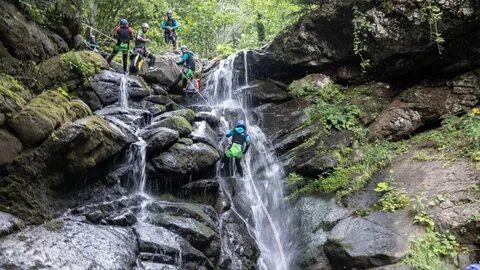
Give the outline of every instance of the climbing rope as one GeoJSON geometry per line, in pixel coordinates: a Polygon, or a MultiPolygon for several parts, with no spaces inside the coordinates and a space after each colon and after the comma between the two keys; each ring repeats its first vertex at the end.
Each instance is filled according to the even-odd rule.
{"type": "Polygon", "coordinates": [[[99,30],[85,23],[82,24],[94,31],[105,37],[111,41],[116,42],[118,41],[116,40],[110,36],[105,34],[99,30]]]}

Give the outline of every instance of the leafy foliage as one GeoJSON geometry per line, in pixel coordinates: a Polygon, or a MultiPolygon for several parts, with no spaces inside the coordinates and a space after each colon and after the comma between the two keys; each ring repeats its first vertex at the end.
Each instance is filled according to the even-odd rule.
{"type": "Polygon", "coordinates": [[[378,183],[376,188],[374,190],[385,194],[379,199],[375,205],[375,208],[388,212],[393,212],[399,209],[402,209],[410,205],[410,198],[405,190],[400,188],[394,187],[391,181],[383,181],[378,183]]]}
{"type": "Polygon", "coordinates": [[[73,71],[84,78],[86,78],[94,75],[96,71],[96,68],[94,64],[89,62],[86,62],[80,55],[73,51],[66,53],[61,56],[61,59],[66,66],[73,71]]]}
{"type": "MultiPolygon", "coordinates": [[[[170,9],[174,11],[174,18],[178,20],[180,24],[178,32],[180,44],[185,44],[203,57],[210,58],[218,55],[222,56],[233,51],[244,48],[262,46],[271,40],[278,32],[291,23],[297,20],[301,13],[301,7],[289,0],[247,0],[243,1],[223,0],[188,0],[166,1],[128,0],[107,0],[103,1],[85,0],[83,5],[85,21],[105,33],[110,34],[120,18],[128,19],[132,27],[137,31],[143,22],[147,22],[151,25],[147,35],[153,42],[147,46],[154,51],[169,49],[171,47],[164,44],[161,23],[165,16],[165,12],[170,9]],[[258,34],[258,24],[263,26],[262,34],[258,34]]],[[[111,43],[111,42],[104,38],[104,42],[111,43]]]]}
{"type": "Polygon", "coordinates": [[[357,6],[353,6],[353,17],[352,21],[353,29],[353,50],[354,54],[359,56],[362,59],[360,64],[362,72],[365,73],[368,68],[369,68],[371,64],[371,60],[366,58],[363,54],[366,50],[366,38],[368,34],[372,31],[372,23],[368,19],[366,15],[361,12],[357,6]]]}
{"type": "Polygon", "coordinates": [[[413,241],[408,254],[405,259],[404,262],[415,269],[424,270],[446,270],[448,269],[440,259],[443,257],[453,257],[457,256],[459,245],[454,236],[450,234],[443,234],[431,231],[421,237],[413,241]]]}

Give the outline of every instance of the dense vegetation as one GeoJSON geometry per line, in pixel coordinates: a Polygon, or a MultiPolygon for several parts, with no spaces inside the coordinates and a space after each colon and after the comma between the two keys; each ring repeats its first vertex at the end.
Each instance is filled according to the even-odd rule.
{"type": "MultiPolygon", "coordinates": [[[[127,18],[136,31],[143,22],[148,22],[150,26],[149,38],[154,41],[149,45],[154,51],[165,50],[169,47],[164,44],[161,23],[165,16],[165,12],[170,9],[174,12],[174,18],[178,20],[180,24],[179,36],[180,44],[186,44],[203,57],[209,58],[231,53],[238,49],[246,48],[261,47],[270,40],[280,31],[299,18],[304,7],[292,0],[249,0],[243,1],[221,0],[199,0],[155,1],[137,0],[133,1],[121,0],[110,0],[104,1],[84,0],[84,20],[90,25],[105,33],[110,33],[120,18],[127,18]]],[[[108,41],[103,38],[104,43],[108,41]]]]}

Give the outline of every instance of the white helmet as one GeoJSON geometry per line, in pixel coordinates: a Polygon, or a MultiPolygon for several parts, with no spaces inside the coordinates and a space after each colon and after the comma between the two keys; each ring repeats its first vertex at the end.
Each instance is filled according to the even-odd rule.
{"type": "Polygon", "coordinates": [[[186,45],[182,45],[180,48],[181,50],[186,49],[184,50],[188,50],[188,47],[186,45]]]}
{"type": "Polygon", "coordinates": [[[149,24],[148,23],[144,23],[140,26],[143,28],[149,28],[149,24]]]}

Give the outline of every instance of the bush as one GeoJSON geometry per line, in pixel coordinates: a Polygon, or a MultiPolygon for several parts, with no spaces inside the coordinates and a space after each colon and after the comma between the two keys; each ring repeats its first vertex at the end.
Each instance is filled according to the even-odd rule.
{"type": "Polygon", "coordinates": [[[407,192],[403,189],[398,188],[393,186],[391,182],[387,182],[383,181],[378,183],[375,189],[376,192],[380,192],[384,193],[382,197],[375,203],[374,208],[388,212],[393,212],[399,209],[402,209],[406,207],[410,204],[410,199],[408,196],[407,192]]]}

